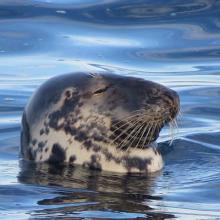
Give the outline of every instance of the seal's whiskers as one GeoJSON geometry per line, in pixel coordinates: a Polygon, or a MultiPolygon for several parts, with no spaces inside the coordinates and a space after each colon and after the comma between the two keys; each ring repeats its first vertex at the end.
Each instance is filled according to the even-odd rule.
{"type": "Polygon", "coordinates": [[[136,127],[135,131],[136,131],[133,137],[130,142],[130,143],[127,148],[126,150],[127,152],[130,148],[131,146],[133,148],[132,144],[133,144],[138,135],[141,130],[142,126],[143,128],[143,123],[140,124],[140,125],[136,127]]]}
{"type": "MultiPolygon", "coordinates": [[[[138,126],[135,128],[137,129],[133,129],[136,131],[134,135],[133,137],[132,135],[132,141],[133,139],[132,144],[136,138],[137,140],[138,135],[142,129],[145,123],[144,121],[143,123],[142,123],[138,126]]],[[[127,150],[129,149],[128,147],[127,150]]]]}
{"type": "MultiPolygon", "coordinates": [[[[134,119],[130,122],[133,122],[134,120],[134,124],[132,123],[122,132],[114,138],[111,142],[111,144],[115,143],[117,139],[118,140],[123,134],[126,134],[126,132],[137,124],[139,124],[140,120],[134,119]]],[[[116,129],[112,131],[115,133],[115,131],[116,131],[120,129],[116,129]]],[[[129,121],[128,125],[130,123],[129,121]]]]}
{"type": "MultiPolygon", "coordinates": [[[[149,118],[149,113],[142,109],[132,112],[132,114],[118,121],[111,126],[116,128],[113,131],[114,135],[119,130],[124,128],[124,130],[119,133],[112,141],[111,144],[116,144],[118,149],[119,150],[123,149],[127,144],[126,151],[132,148],[134,149],[139,147],[143,149],[145,145],[151,143],[153,139],[156,130],[160,129],[164,123],[166,121],[165,120],[161,114],[156,117],[154,115],[153,120],[150,116],[149,118]],[[123,135],[127,135],[120,143],[116,143],[123,135]],[[136,146],[131,146],[136,142],[134,141],[137,141],[135,145],[136,146]],[[116,126],[116,125],[120,125],[121,126],[116,126]]],[[[175,121],[173,121],[172,127],[175,127],[175,121]]]]}
{"type": "Polygon", "coordinates": [[[153,126],[151,132],[149,136],[149,142],[148,140],[147,144],[151,143],[152,139],[153,139],[153,135],[155,131],[156,127],[157,129],[157,124],[153,124],[153,126]]]}
{"type": "MultiPolygon", "coordinates": [[[[147,129],[149,127],[147,134],[145,136],[142,146],[143,149],[147,140],[148,136],[149,133],[152,128],[153,124],[149,123],[146,127],[147,129]]],[[[144,133],[146,132],[145,130],[144,133]]]]}
{"type": "MultiPolygon", "coordinates": [[[[135,138],[136,131],[139,129],[142,124],[140,125],[139,126],[140,120],[137,120],[135,124],[136,125],[133,125],[134,128],[133,129],[123,141],[119,144],[116,144],[120,147],[118,148],[121,149],[128,143],[130,143],[128,141],[131,137],[131,140],[135,138]],[[135,133],[134,134],[134,135],[131,134],[135,133]]],[[[124,133],[126,133],[125,131],[124,133]]]]}
{"type": "Polygon", "coordinates": [[[170,136],[171,138],[169,144],[171,145],[172,144],[174,139],[174,135],[172,123],[169,123],[170,132],[170,136]]]}
{"type": "Polygon", "coordinates": [[[170,141],[170,145],[171,145],[174,139],[176,133],[175,130],[178,129],[178,125],[176,119],[171,119],[170,123],[169,121],[170,132],[171,140],[170,141]]]}
{"type": "Polygon", "coordinates": [[[141,141],[143,137],[145,132],[146,132],[147,127],[145,123],[147,122],[144,123],[145,127],[143,130],[141,135],[136,145],[137,148],[138,146],[141,141]]]}
{"type": "Polygon", "coordinates": [[[119,130],[128,124],[132,123],[131,122],[136,120],[136,118],[131,118],[125,122],[122,120],[121,120],[118,122],[114,124],[112,124],[113,129],[115,127],[117,128],[113,130],[115,131],[113,132],[115,132],[119,130]],[[115,125],[119,125],[121,123],[123,124],[119,126],[119,127],[115,125]]]}

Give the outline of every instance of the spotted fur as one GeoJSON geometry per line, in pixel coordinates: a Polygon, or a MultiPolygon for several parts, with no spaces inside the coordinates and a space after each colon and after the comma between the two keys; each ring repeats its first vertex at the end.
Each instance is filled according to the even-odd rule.
{"type": "Polygon", "coordinates": [[[83,73],[76,73],[56,77],[48,81],[40,87],[30,100],[24,111],[22,122],[21,145],[21,152],[24,158],[38,162],[45,162],[59,164],[67,163],[74,164],[80,164],[86,167],[101,170],[121,172],[154,172],[160,170],[163,165],[162,158],[160,154],[152,145],[157,138],[162,127],[176,116],[179,108],[179,102],[178,95],[173,91],[161,85],[152,82],[130,77],[123,77],[111,74],[102,74],[94,76],[83,73]],[[151,133],[147,126],[151,123],[152,117],[155,121],[161,118],[157,125],[151,128],[151,133]],[[138,114],[131,116],[133,112],[138,112],[138,114]],[[127,120],[130,116],[135,119],[127,120]]]}

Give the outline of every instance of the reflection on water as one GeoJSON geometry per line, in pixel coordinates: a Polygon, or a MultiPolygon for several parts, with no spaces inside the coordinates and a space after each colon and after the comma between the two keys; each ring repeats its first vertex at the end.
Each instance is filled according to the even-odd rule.
{"type": "Polygon", "coordinates": [[[32,0],[28,1],[0,0],[0,166],[0,219],[7,219],[74,219],[90,218],[135,219],[170,219],[174,217],[181,219],[220,219],[219,179],[220,155],[219,139],[220,135],[220,64],[219,60],[220,50],[220,2],[207,0],[180,1],[168,0],[165,5],[163,0],[156,1],[142,0],[132,1],[106,0],[102,1],[88,0],[32,0]],[[169,128],[164,128],[159,138],[160,146],[163,153],[166,165],[163,171],[147,177],[140,175],[124,175],[86,170],[79,167],[52,167],[24,162],[19,160],[20,119],[25,104],[35,89],[43,82],[52,76],[75,71],[105,71],[123,75],[136,76],[162,83],[178,91],[181,99],[181,113],[174,141],[169,145],[170,133],[169,128]]]}
{"type": "Polygon", "coordinates": [[[101,214],[102,217],[131,218],[135,217],[158,216],[162,219],[172,216],[167,214],[159,213],[151,213],[151,208],[146,204],[142,204],[143,202],[147,203],[148,200],[161,200],[160,196],[152,196],[152,186],[157,176],[152,176],[148,177],[140,175],[118,175],[114,173],[91,171],[83,169],[80,167],[52,167],[44,164],[42,165],[29,164],[21,161],[21,171],[18,176],[19,182],[27,184],[32,184],[40,186],[49,186],[53,196],[49,198],[38,200],[37,203],[43,209],[39,209],[32,213],[33,216],[40,214],[40,215],[51,216],[81,216],[86,217],[86,213],[93,215],[94,213],[101,214]],[[117,210],[116,214],[112,211],[110,214],[109,210],[117,210]],[[66,190],[62,190],[64,186],[66,190]],[[87,212],[89,210],[92,212],[87,212]]]}

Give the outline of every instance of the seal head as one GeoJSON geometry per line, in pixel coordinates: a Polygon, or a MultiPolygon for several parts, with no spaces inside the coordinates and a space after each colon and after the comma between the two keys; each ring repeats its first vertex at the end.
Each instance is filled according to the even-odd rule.
{"type": "Polygon", "coordinates": [[[22,121],[21,148],[21,152],[24,158],[34,160],[39,162],[81,164],[88,167],[105,170],[123,172],[152,172],[161,169],[163,164],[160,153],[152,146],[155,140],[158,138],[160,131],[165,124],[173,120],[179,111],[179,98],[176,92],[162,85],[141,79],[132,77],[128,77],[111,74],[104,74],[92,75],[84,73],[74,73],[60,76],[50,79],[41,86],[32,97],[25,109],[22,121]]]}

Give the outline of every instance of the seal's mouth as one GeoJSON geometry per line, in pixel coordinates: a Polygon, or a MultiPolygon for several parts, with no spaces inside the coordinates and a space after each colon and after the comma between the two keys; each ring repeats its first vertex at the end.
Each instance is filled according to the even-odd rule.
{"type": "Polygon", "coordinates": [[[112,132],[112,142],[116,145],[118,149],[124,150],[132,148],[145,148],[149,146],[157,139],[162,128],[167,124],[170,126],[171,133],[177,125],[176,117],[179,111],[179,98],[177,94],[167,106],[166,104],[166,108],[156,105],[150,105],[150,109],[147,105],[142,109],[134,111],[124,118],[120,120],[115,120],[112,124],[111,130],[112,132]]]}

